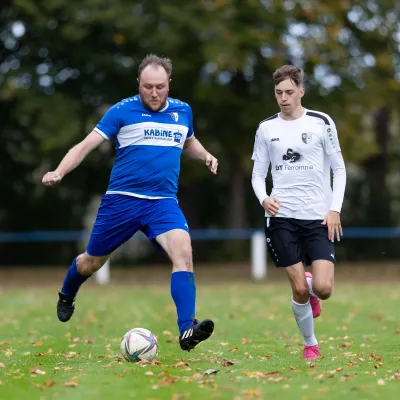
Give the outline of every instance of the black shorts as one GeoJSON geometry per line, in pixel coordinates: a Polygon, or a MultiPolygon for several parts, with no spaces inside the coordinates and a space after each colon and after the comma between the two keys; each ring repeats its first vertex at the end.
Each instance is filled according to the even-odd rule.
{"type": "Polygon", "coordinates": [[[290,218],[283,218],[277,217],[269,218],[267,217],[265,223],[265,231],[268,251],[272,259],[277,267],[287,267],[302,262],[309,266],[314,260],[327,260],[335,263],[335,251],[334,244],[328,238],[328,229],[326,225],[321,225],[322,220],[301,220],[290,218]]]}

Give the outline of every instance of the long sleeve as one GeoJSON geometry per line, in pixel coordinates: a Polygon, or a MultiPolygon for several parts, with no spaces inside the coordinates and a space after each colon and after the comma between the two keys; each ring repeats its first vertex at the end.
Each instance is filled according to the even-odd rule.
{"type": "Polygon", "coordinates": [[[261,162],[255,160],[254,162],[252,176],[252,186],[255,194],[261,205],[268,196],[266,190],[266,185],[265,180],[267,176],[270,162],[261,162]]]}
{"type": "Polygon", "coordinates": [[[333,173],[333,191],[332,202],[329,210],[335,211],[340,213],[342,206],[344,197],[346,182],[346,170],[343,158],[341,152],[336,152],[329,155],[329,159],[330,163],[333,173]]]}

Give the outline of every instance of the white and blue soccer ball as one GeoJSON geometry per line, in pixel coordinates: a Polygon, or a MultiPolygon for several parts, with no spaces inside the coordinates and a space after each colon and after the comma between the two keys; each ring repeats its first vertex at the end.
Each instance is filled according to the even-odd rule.
{"type": "Polygon", "coordinates": [[[154,334],[150,331],[146,329],[142,328],[135,328],[128,331],[123,337],[121,341],[120,346],[121,352],[125,360],[132,362],[138,362],[144,360],[151,362],[156,358],[158,350],[158,343],[157,339],[154,334]]]}

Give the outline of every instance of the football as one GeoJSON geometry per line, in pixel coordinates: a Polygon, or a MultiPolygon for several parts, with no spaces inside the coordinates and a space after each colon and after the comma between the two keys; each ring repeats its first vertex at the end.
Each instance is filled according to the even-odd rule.
{"type": "Polygon", "coordinates": [[[142,360],[152,361],[156,358],[158,350],[158,343],[157,339],[154,334],[150,331],[146,329],[142,328],[135,328],[128,331],[123,337],[121,341],[120,346],[121,352],[125,360],[132,362],[138,362],[142,360]]]}

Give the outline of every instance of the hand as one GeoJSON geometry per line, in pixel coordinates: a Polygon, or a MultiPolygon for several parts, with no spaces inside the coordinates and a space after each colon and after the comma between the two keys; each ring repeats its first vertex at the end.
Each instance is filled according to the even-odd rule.
{"type": "Polygon", "coordinates": [[[330,210],[327,214],[323,222],[322,221],[322,225],[327,225],[328,227],[328,237],[331,242],[334,242],[335,238],[335,233],[336,235],[337,241],[340,241],[340,236],[342,236],[343,232],[340,220],[340,213],[335,211],[330,210]]]}
{"type": "Polygon", "coordinates": [[[205,163],[206,165],[210,170],[213,174],[217,174],[218,162],[218,160],[213,156],[209,153],[206,154],[205,163]]]}
{"type": "Polygon", "coordinates": [[[263,207],[270,216],[274,216],[278,213],[280,206],[280,201],[277,199],[272,197],[268,197],[263,201],[262,205],[263,207]]]}
{"type": "Polygon", "coordinates": [[[42,183],[46,186],[53,186],[60,182],[62,180],[62,176],[56,171],[50,171],[45,174],[42,179],[42,183]]]}

